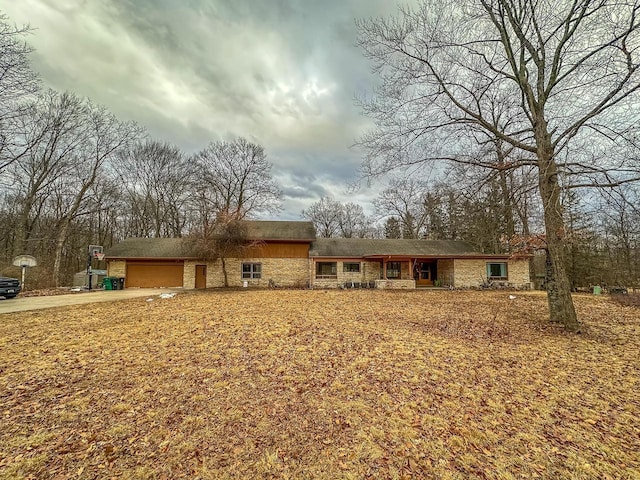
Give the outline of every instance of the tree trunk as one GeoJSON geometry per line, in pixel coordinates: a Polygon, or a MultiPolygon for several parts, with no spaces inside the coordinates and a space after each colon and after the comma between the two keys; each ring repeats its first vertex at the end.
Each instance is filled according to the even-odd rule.
{"type": "Polygon", "coordinates": [[[509,188],[506,177],[507,173],[503,171],[499,171],[500,187],[503,199],[503,212],[505,223],[505,233],[507,238],[511,238],[515,233],[515,222],[513,210],[511,189],[509,188]]]}
{"type": "Polygon", "coordinates": [[[228,277],[227,273],[226,264],[224,256],[222,256],[220,257],[221,261],[223,274],[224,282],[224,286],[226,287],[230,286],[228,284],[228,277]]]}
{"type": "MultiPolygon", "coordinates": [[[[503,213],[505,225],[505,233],[507,238],[511,238],[515,233],[515,225],[512,189],[510,188],[507,176],[508,174],[506,170],[498,170],[499,187],[501,192],[502,200],[503,213]]],[[[496,151],[499,165],[505,165],[505,154],[502,148],[501,142],[497,142],[496,151]]]]}
{"type": "Polygon", "coordinates": [[[56,287],[61,287],[61,274],[60,276],[62,262],[63,252],[67,237],[67,233],[69,228],[69,221],[65,221],[59,228],[57,238],[56,240],[55,255],[53,270],[53,277],[54,283],[56,287]]]}
{"type": "Polygon", "coordinates": [[[545,126],[544,131],[540,136],[540,130],[536,130],[536,138],[538,146],[539,180],[540,193],[543,204],[546,238],[549,257],[552,267],[553,279],[548,286],[547,294],[550,313],[550,320],[564,325],[567,329],[575,332],[579,331],[580,327],[571,295],[571,289],[567,271],[567,259],[565,243],[565,229],[560,198],[560,186],[558,182],[558,170],[553,154],[553,149],[545,126]]]}

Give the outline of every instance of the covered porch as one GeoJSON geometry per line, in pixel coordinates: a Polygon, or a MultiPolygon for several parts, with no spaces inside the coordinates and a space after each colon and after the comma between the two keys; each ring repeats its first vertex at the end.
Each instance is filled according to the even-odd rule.
{"type": "Polygon", "coordinates": [[[453,258],[446,258],[431,256],[374,255],[365,257],[368,261],[380,261],[380,279],[376,281],[376,288],[401,288],[408,289],[452,286],[454,281],[453,271],[454,267],[453,258]]]}

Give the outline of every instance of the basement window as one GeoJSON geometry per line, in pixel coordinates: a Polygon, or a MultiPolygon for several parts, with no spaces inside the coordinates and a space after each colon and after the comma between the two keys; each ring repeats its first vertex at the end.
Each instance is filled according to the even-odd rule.
{"type": "Polygon", "coordinates": [[[343,272],[348,273],[359,273],[360,271],[360,263],[354,262],[347,262],[343,263],[343,272]]]}
{"type": "Polygon", "coordinates": [[[507,262],[496,262],[494,263],[487,263],[486,267],[487,269],[487,277],[491,280],[507,280],[508,276],[507,275],[507,262]]]}
{"type": "Polygon", "coordinates": [[[316,279],[337,279],[337,262],[316,262],[316,279]]]}
{"type": "Polygon", "coordinates": [[[261,263],[242,263],[242,279],[261,279],[261,263]]]}

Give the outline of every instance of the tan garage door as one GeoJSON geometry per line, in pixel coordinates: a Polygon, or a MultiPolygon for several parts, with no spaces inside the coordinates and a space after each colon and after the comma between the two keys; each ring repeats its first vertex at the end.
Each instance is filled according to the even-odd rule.
{"type": "Polygon", "coordinates": [[[126,283],[126,287],[141,287],[145,288],[156,287],[179,287],[183,286],[183,271],[184,267],[183,262],[127,262],[126,283]]]}

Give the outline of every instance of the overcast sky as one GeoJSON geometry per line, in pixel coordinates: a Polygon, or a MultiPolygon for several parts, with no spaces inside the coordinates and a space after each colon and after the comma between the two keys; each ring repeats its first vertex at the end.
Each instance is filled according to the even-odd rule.
{"type": "Polygon", "coordinates": [[[189,154],[206,146],[210,141],[243,136],[264,146],[274,169],[274,175],[285,194],[282,219],[299,219],[301,210],[327,193],[342,201],[356,201],[369,211],[374,192],[365,186],[352,195],[347,193],[348,183],[356,179],[362,153],[350,146],[370,124],[354,104],[354,96],[370,91],[376,79],[356,43],[355,18],[387,16],[396,12],[396,2],[381,0],[0,0],[0,8],[17,24],[29,23],[35,29],[28,42],[34,47],[33,62],[45,85],[61,91],[69,90],[103,104],[123,120],[137,120],[156,139],[173,142],[189,154]]]}

